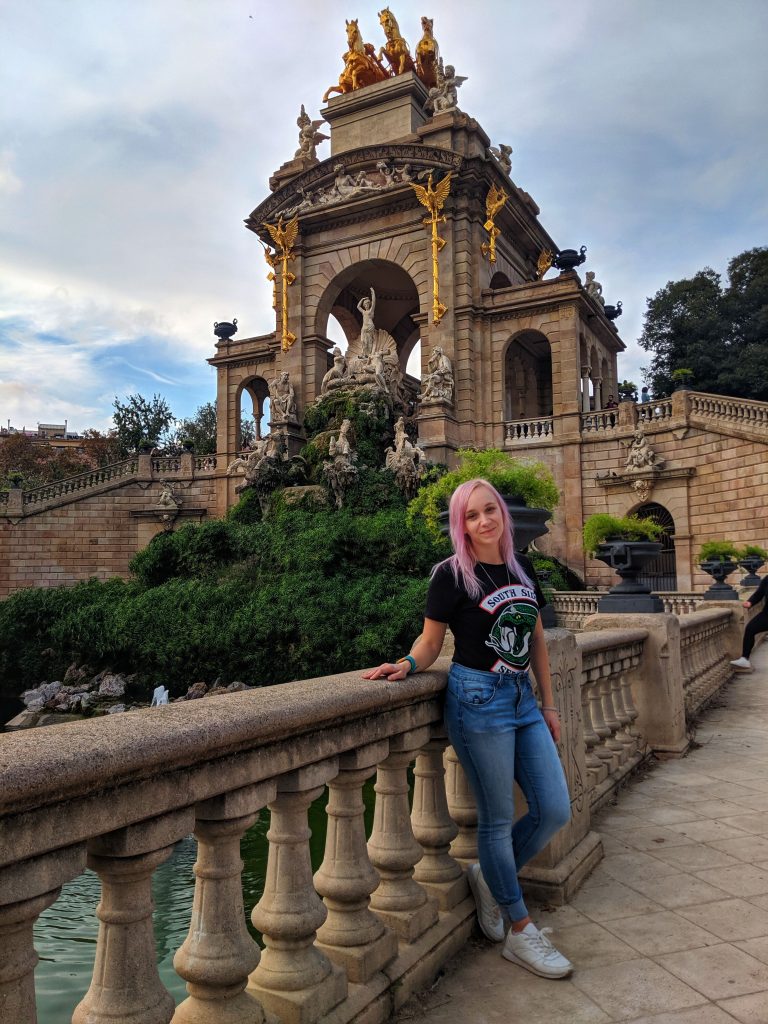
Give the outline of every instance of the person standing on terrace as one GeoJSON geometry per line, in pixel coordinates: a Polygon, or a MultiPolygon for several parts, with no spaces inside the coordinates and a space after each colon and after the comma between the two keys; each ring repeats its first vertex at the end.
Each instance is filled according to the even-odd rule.
{"type": "MultiPolygon", "coordinates": [[[[735,667],[742,670],[753,670],[749,658],[753,648],[757,634],[768,631],[768,606],[764,606],[762,610],[752,619],[748,622],[745,628],[742,643],[742,654],[739,658],[729,662],[735,667]]],[[[745,608],[751,608],[765,599],[768,594],[768,575],[765,575],[756,590],[747,601],[742,603],[745,608]]]]}
{"type": "Polygon", "coordinates": [[[434,567],[428,593],[423,630],[407,656],[366,671],[362,677],[397,682],[432,665],[442,649],[447,625],[455,637],[455,658],[448,675],[445,716],[448,735],[472,787],[478,810],[478,847],[480,863],[469,866],[468,878],[477,906],[479,926],[489,940],[503,943],[502,956],[544,978],[561,978],[571,973],[573,965],[551,945],[545,930],[539,931],[529,916],[518,877],[518,871],[571,819],[568,789],[556,746],[561,730],[558,712],[554,705],[548,656],[539,610],[546,603],[529,559],[515,553],[512,521],[501,495],[485,480],[477,479],[461,484],[452,495],[449,508],[449,526],[454,555],[434,567]],[[528,804],[528,812],[515,822],[513,782],[518,781],[528,804]],[[541,708],[534,693],[528,671],[530,666],[535,674],[541,708]]]}

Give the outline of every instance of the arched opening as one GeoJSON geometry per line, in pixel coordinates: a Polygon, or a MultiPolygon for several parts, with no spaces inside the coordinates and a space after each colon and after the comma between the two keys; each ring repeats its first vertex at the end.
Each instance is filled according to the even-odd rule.
{"type": "Polygon", "coordinates": [[[254,441],[262,439],[269,431],[268,425],[270,415],[268,382],[263,377],[252,377],[241,384],[237,404],[237,420],[236,429],[237,451],[241,451],[254,441]]]}
{"type": "Polygon", "coordinates": [[[648,502],[636,509],[634,514],[641,518],[649,519],[661,526],[663,530],[660,540],[662,544],[662,550],[658,557],[648,564],[645,571],[637,577],[655,592],[677,591],[676,558],[675,554],[674,535],[675,530],[673,517],[665,507],[655,502],[648,502]]]}
{"type": "Polygon", "coordinates": [[[362,315],[358,307],[362,299],[370,297],[372,287],[375,293],[376,301],[374,316],[375,327],[390,334],[395,341],[401,369],[405,371],[410,357],[419,340],[419,327],[413,318],[419,311],[419,297],[416,285],[408,273],[396,264],[380,259],[363,260],[339,273],[328,286],[318,304],[314,330],[318,335],[331,338],[343,350],[360,336],[362,315]],[[334,319],[345,340],[343,345],[332,332],[334,319]]]}
{"type": "Polygon", "coordinates": [[[493,290],[504,288],[511,287],[511,282],[508,276],[501,271],[497,271],[493,275],[490,281],[490,289],[493,290]]]}
{"type": "Polygon", "coordinates": [[[551,346],[547,338],[537,331],[523,331],[512,339],[507,347],[504,364],[504,415],[507,420],[527,419],[551,416],[553,411],[551,346]]]}

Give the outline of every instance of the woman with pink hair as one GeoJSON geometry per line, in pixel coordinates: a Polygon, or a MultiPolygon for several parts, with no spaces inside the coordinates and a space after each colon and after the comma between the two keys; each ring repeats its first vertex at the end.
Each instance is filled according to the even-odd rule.
{"type": "Polygon", "coordinates": [[[468,867],[468,879],[476,901],[480,928],[491,941],[503,942],[503,957],[546,979],[565,977],[573,968],[529,918],[517,873],[570,819],[569,793],[555,744],[560,740],[560,720],[554,702],[545,638],[538,611],[546,603],[529,559],[515,552],[513,526],[504,500],[486,480],[476,478],[457,487],[449,505],[449,525],[454,554],[434,568],[428,593],[423,630],[407,656],[365,672],[363,678],[397,682],[413,672],[426,670],[440,654],[448,625],[455,638],[455,653],[448,677],[445,710],[447,732],[474,792],[478,810],[478,863],[468,867]],[[517,781],[528,803],[527,813],[515,822],[513,784],[517,781]],[[535,675],[541,707],[532,688],[528,667],[535,675]]]}

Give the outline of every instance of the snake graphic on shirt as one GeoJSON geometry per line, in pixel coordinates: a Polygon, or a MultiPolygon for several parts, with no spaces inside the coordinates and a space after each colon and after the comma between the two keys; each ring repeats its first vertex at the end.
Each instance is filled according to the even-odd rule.
{"type": "Polygon", "coordinates": [[[493,649],[505,664],[516,670],[528,665],[530,640],[538,618],[538,609],[527,601],[513,602],[505,607],[494,623],[485,644],[493,649]]]}

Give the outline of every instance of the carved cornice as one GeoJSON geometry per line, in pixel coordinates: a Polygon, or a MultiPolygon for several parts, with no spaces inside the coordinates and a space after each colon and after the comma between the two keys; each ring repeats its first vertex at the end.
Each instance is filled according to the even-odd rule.
{"type": "MultiPolygon", "coordinates": [[[[379,160],[397,160],[409,163],[416,168],[439,168],[458,172],[464,160],[461,154],[450,150],[416,144],[387,144],[364,147],[333,156],[301,173],[275,192],[254,209],[245,222],[246,226],[257,233],[262,232],[262,224],[265,220],[273,218],[283,209],[295,204],[300,188],[306,189],[322,184],[329,184],[334,180],[334,166],[342,162],[347,172],[358,171],[368,168],[373,169],[379,160]]],[[[362,193],[336,204],[325,204],[316,209],[325,213],[337,205],[359,203],[376,197],[381,193],[377,191],[372,193],[362,193]]],[[[316,211],[310,207],[299,212],[300,220],[316,211]]],[[[391,190],[402,188],[407,184],[398,182],[391,190]]],[[[390,188],[379,191],[389,192],[390,188]]]]}
{"type": "Polygon", "coordinates": [[[483,310],[483,316],[492,321],[498,321],[514,319],[520,319],[532,316],[560,312],[576,315],[576,308],[571,298],[560,303],[549,303],[538,305],[533,302],[528,305],[522,305],[513,310],[483,310]]]}
{"type": "Polygon", "coordinates": [[[690,478],[696,474],[696,467],[683,467],[658,470],[639,471],[618,473],[611,471],[604,475],[596,474],[595,481],[599,486],[608,488],[631,487],[635,481],[647,481],[654,484],[668,480],[690,478]]]}

